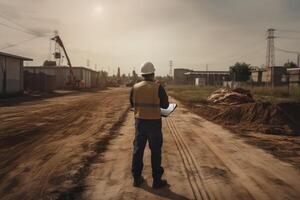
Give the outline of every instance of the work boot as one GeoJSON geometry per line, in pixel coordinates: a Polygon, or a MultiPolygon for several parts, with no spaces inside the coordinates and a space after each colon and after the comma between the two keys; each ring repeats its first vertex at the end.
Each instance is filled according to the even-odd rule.
{"type": "Polygon", "coordinates": [[[140,187],[144,181],[143,177],[142,176],[140,177],[135,177],[134,179],[133,186],[136,187],[140,187]]]}
{"type": "Polygon", "coordinates": [[[168,185],[167,180],[159,179],[158,180],[154,180],[153,183],[152,188],[157,189],[164,187],[168,185]]]}

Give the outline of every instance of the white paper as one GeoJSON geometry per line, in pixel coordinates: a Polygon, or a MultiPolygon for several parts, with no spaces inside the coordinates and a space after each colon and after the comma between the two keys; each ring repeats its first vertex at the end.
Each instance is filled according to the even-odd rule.
{"type": "Polygon", "coordinates": [[[166,109],[162,109],[161,107],[161,116],[165,117],[169,116],[176,108],[177,106],[178,105],[174,103],[170,103],[168,108],[166,109]]]}

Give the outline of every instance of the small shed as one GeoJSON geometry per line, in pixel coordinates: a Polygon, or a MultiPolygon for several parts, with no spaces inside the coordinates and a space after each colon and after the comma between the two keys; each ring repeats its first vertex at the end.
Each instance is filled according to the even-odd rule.
{"type": "Polygon", "coordinates": [[[21,94],[23,91],[23,71],[24,61],[32,61],[32,59],[16,55],[8,54],[9,53],[0,52],[0,96],[13,95],[21,94]]]}

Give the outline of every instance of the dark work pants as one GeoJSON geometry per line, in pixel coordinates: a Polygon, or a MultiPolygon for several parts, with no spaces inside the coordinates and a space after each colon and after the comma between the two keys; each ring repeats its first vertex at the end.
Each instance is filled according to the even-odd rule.
{"type": "Polygon", "coordinates": [[[161,120],[151,120],[135,119],[135,137],[133,145],[133,150],[132,169],[132,173],[133,177],[140,177],[143,169],[143,159],[144,151],[147,141],[148,141],[151,152],[152,177],[156,180],[161,179],[164,170],[161,166],[161,150],[163,142],[162,131],[161,132],[162,124],[161,120]]]}

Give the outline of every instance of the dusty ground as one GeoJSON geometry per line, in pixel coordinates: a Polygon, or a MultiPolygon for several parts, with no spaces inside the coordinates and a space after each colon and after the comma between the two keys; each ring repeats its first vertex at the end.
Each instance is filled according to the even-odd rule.
{"type": "MultiPolygon", "coordinates": [[[[269,152],[281,160],[286,161],[292,164],[300,170],[300,137],[299,133],[296,135],[280,134],[276,134],[276,130],[272,135],[272,128],[269,134],[258,131],[263,129],[263,125],[254,123],[235,123],[219,120],[215,120],[214,117],[219,114],[223,112],[226,107],[219,105],[197,104],[187,104],[186,106],[194,113],[216,123],[221,125],[227,129],[231,130],[231,132],[244,139],[249,144],[254,145],[269,152]]],[[[300,112],[299,110],[295,112],[300,112]]]]}
{"type": "MultiPolygon", "coordinates": [[[[236,199],[300,199],[300,172],[288,162],[283,162],[267,152],[247,143],[266,144],[265,140],[269,141],[276,136],[259,136],[262,134],[252,133],[246,139],[239,136],[230,131],[195,114],[179,103],[179,108],[168,118],[163,121],[164,142],[163,153],[163,163],[170,186],[160,190],[151,190],[152,184],[149,148],[146,151],[144,176],[147,181],[142,188],[133,188],[130,174],[132,145],[134,134],[133,117],[132,113],[128,113],[128,89],[117,88],[111,90],[95,92],[77,92],[65,95],[33,101],[29,100],[24,103],[19,102],[6,104],[0,108],[0,199],[120,199],[236,199]]],[[[289,145],[288,138],[277,136],[278,146],[273,141],[274,148],[289,145]]],[[[294,158],[299,159],[299,148],[295,153],[294,158]]]]}
{"type": "Polygon", "coordinates": [[[3,102],[0,111],[0,199],[46,199],[59,198],[63,199],[71,193],[79,189],[78,184],[81,178],[86,172],[89,164],[98,153],[105,150],[105,145],[110,138],[109,134],[118,127],[118,122],[122,121],[128,108],[128,89],[115,89],[95,92],[76,92],[68,95],[42,99],[26,98],[26,101],[22,104],[17,97],[8,102],[3,102]]]}
{"type": "Polygon", "coordinates": [[[300,172],[290,164],[281,161],[262,150],[246,143],[241,139],[227,130],[192,113],[179,103],[179,107],[172,116],[164,120],[163,129],[164,133],[163,164],[165,168],[165,177],[169,180],[170,186],[160,190],[151,190],[151,170],[150,165],[149,150],[146,151],[144,176],[148,181],[140,188],[133,188],[130,172],[131,158],[131,148],[134,135],[133,118],[132,113],[129,113],[125,122],[117,133],[117,137],[113,139],[108,146],[107,151],[98,158],[91,167],[89,174],[85,180],[85,189],[78,199],[156,199],[227,199],[231,200],[236,199],[300,199],[300,172]]]}

